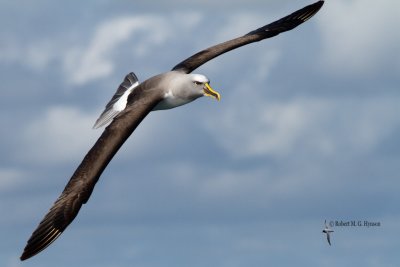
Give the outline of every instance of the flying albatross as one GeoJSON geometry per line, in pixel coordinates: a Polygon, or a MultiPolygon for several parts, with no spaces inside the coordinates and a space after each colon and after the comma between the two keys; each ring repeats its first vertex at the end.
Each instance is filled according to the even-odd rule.
{"type": "Polygon", "coordinates": [[[203,75],[190,73],[200,66],[218,56],[232,50],[251,43],[260,41],[277,35],[283,32],[291,30],[309,19],[319,11],[325,1],[321,0],[305,7],[287,16],[267,25],[250,32],[245,35],[208,48],[186,59],[175,66],[171,71],[157,75],[139,84],[136,76],[132,73],[128,74],[107,106],[105,110],[95,124],[94,129],[111,122],[106,128],[76,170],[60,195],[31,236],[20,259],[25,260],[35,255],[43,250],[56,240],[77,215],[82,205],[87,202],[101,174],[115,154],[144,118],[153,110],[171,109],[191,102],[199,97],[208,96],[219,100],[221,95],[210,87],[208,78],[203,75]]]}

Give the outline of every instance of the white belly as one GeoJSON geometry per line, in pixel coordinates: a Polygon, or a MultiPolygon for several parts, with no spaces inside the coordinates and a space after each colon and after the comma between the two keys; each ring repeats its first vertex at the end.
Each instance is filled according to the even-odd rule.
{"type": "Polygon", "coordinates": [[[153,111],[158,110],[162,110],[171,109],[188,103],[193,101],[195,99],[186,99],[175,97],[171,91],[170,90],[167,94],[166,92],[164,99],[156,105],[153,109],[153,111]]]}

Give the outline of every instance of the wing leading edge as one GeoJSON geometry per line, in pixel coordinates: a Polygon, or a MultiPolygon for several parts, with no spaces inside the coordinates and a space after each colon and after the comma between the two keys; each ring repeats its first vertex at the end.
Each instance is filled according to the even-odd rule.
{"type": "Polygon", "coordinates": [[[273,37],[283,32],[291,30],[303,23],[309,19],[318,12],[323,5],[325,1],[320,1],[307,6],[293,13],[274,22],[250,32],[245,35],[217,45],[208,48],[199,52],[176,65],[172,70],[190,73],[202,65],[214,58],[229,51],[251,43],[256,42],[273,37]]]}

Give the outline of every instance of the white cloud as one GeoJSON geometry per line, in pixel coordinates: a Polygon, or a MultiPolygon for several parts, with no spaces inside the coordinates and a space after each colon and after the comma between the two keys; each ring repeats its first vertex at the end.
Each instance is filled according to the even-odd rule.
{"type": "Polygon", "coordinates": [[[139,55],[147,53],[155,46],[161,45],[166,39],[169,33],[168,22],[160,16],[142,15],[143,16],[121,17],[111,19],[102,23],[97,29],[93,37],[87,47],[79,47],[71,50],[66,53],[65,62],[65,68],[69,76],[72,83],[79,84],[83,84],[94,79],[110,75],[114,69],[113,55],[118,54],[118,47],[125,42],[132,41],[132,45],[136,54],[139,55]],[[136,34],[143,33],[145,36],[138,37],[134,40],[136,34]]]}
{"type": "Polygon", "coordinates": [[[367,153],[375,148],[400,125],[400,120],[395,114],[399,114],[398,99],[391,97],[369,98],[330,99],[318,98],[298,98],[287,101],[271,101],[265,102],[253,99],[251,105],[245,101],[240,104],[236,102],[223,111],[220,116],[210,123],[207,128],[216,138],[218,143],[233,156],[240,157],[263,155],[286,156],[299,149],[307,149],[323,155],[332,155],[346,150],[348,154],[367,153]]]}
{"type": "Polygon", "coordinates": [[[59,52],[57,48],[53,42],[49,40],[41,40],[31,45],[26,48],[26,63],[33,67],[33,68],[37,70],[41,70],[41,71],[48,67],[50,63],[58,57],[57,55],[59,52]]]}
{"type": "MultiPolygon", "coordinates": [[[[318,194],[321,185],[330,182],[328,178],[321,173],[321,169],[313,164],[302,164],[297,166],[293,161],[286,161],[285,166],[282,170],[277,171],[275,166],[261,163],[253,164],[251,168],[233,168],[223,164],[214,168],[205,167],[204,165],[180,160],[175,162],[170,162],[162,172],[166,174],[157,181],[157,188],[163,188],[164,192],[173,192],[174,198],[169,199],[169,204],[163,210],[167,209],[172,211],[177,210],[182,214],[192,212],[192,208],[188,208],[187,202],[195,206],[199,213],[204,212],[203,207],[208,207],[207,212],[214,212],[224,208],[224,213],[215,216],[220,219],[225,214],[237,215],[258,210],[276,212],[274,208],[276,203],[285,202],[308,193],[318,194]],[[185,203],[180,203],[180,199],[188,199],[185,203]]],[[[150,203],[145,207],[140,207],[139,209],[148,210],[150,203]]],[[[157,205],[154,210],[160,209],[157,205]]]]}
{"type": "Polygon", "coordinates": [[[311,111],[307,110],[303,103],[299,102],[290,103],[268,102],[263,102],[255,95],[249,100],[243,99],[239,102],[232,100],[224,111],[220,112],[218,118],[209,122],[207,126],[208,130],[218,139],[217,142],[232,155],[236,157],[243,157],[266,154],[281,155],[288,154],[298,141],[298,139],[309,126],[313,119],[310,115],[311,111]]]}
{"type": "Polygon", "coordinates": [[[400,2],[396,0],[387,0],[366,2],[362,0],[346,1],[348,0],[339,0],[327,2],[318,19],[321,23],[321,34],[323,38],[324,51],[322,64],[327,65],[332,69],[339,73],[362,74],[370,73],[378,69],[387,68],[400,67],[400,56],[397,51],[400,44],[400,32],[393,29],[398,22],[400,6],[400,2]]]}
{"type": "MultiPolygon", "coordinates": [[[[201,21],[202,15],[198,12],[187,12],[181,13],[177,12],[171,16],[149,14],[145,15],[125,16],[102,20],[93,34],[86,28],[79,29],[79,34],[71,34],[71,29],[64,30],[70,34],[48,36],[38,39],[34,36],[27,42],[23,42],[18,35],[12,36],[0,45],[2,52],[0,56],[0,63],[7,64],[18,64],[36,71],[43,71],[48,69],[51,63],[55,62],[65,74],[67,82],[74,84],[81,85],[96,79],[110,75],[117,64],[116,59],[122,56],[131,57],[133,52],[135,58],[146,56],[151,56],[151,52],[160,47],[168,40],[174,39],[180,31],[189,31],[201,21]],[[131,49],[120,51],[121,47],[129,41],[131,49]],[[92,37],[85,43],[86,38],[81,38],[88,35],[92,37]]],[[[74,29],[72,33],[78,30],[74,29]]]]}
{"type": "Polygon", "coordinates": [[[22,138],[23,142],[18,153],[18,157],[27,160],[37,162],[58,162],[76,160],[84,155],[83,153],[93,144],[95,139],[100,133],[91,129],[96,117],[94,114],[88,114],[74,107],[62,106],[55,106],[50,108],[38,118],[32,121],[28,124],[23,132],[22,138]]]}
{"type": "Polygon", "coordinates": [[[19,64],[32,70],[37,71],[44,71],[48,67],[50,63],[58,59],[59,55],[58,47],[54,41],[47,39],[35,40],[30,43],[24,43],[18,40],[11,38],[6,40],[1,44],[1,48],[2,52],[0,56],[0,62],[4,64],[19,64]]]}

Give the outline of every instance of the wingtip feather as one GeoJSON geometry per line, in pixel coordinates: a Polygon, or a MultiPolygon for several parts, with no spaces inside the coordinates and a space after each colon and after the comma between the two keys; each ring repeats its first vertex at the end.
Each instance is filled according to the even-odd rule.
{"type": "Polygon", "coordinates": [[[62,231],[54,228],[49,232],[44,236],[45,237],[38,240],[34,241],[36,242],[31,242],[35,237],[36,236],[32,236],[30,240],[28,242],[21,256],[20,255],[20,260],[23,261],[28,259],[36,255],[45,249],[50,245],[61,235],[62,231]]]}

